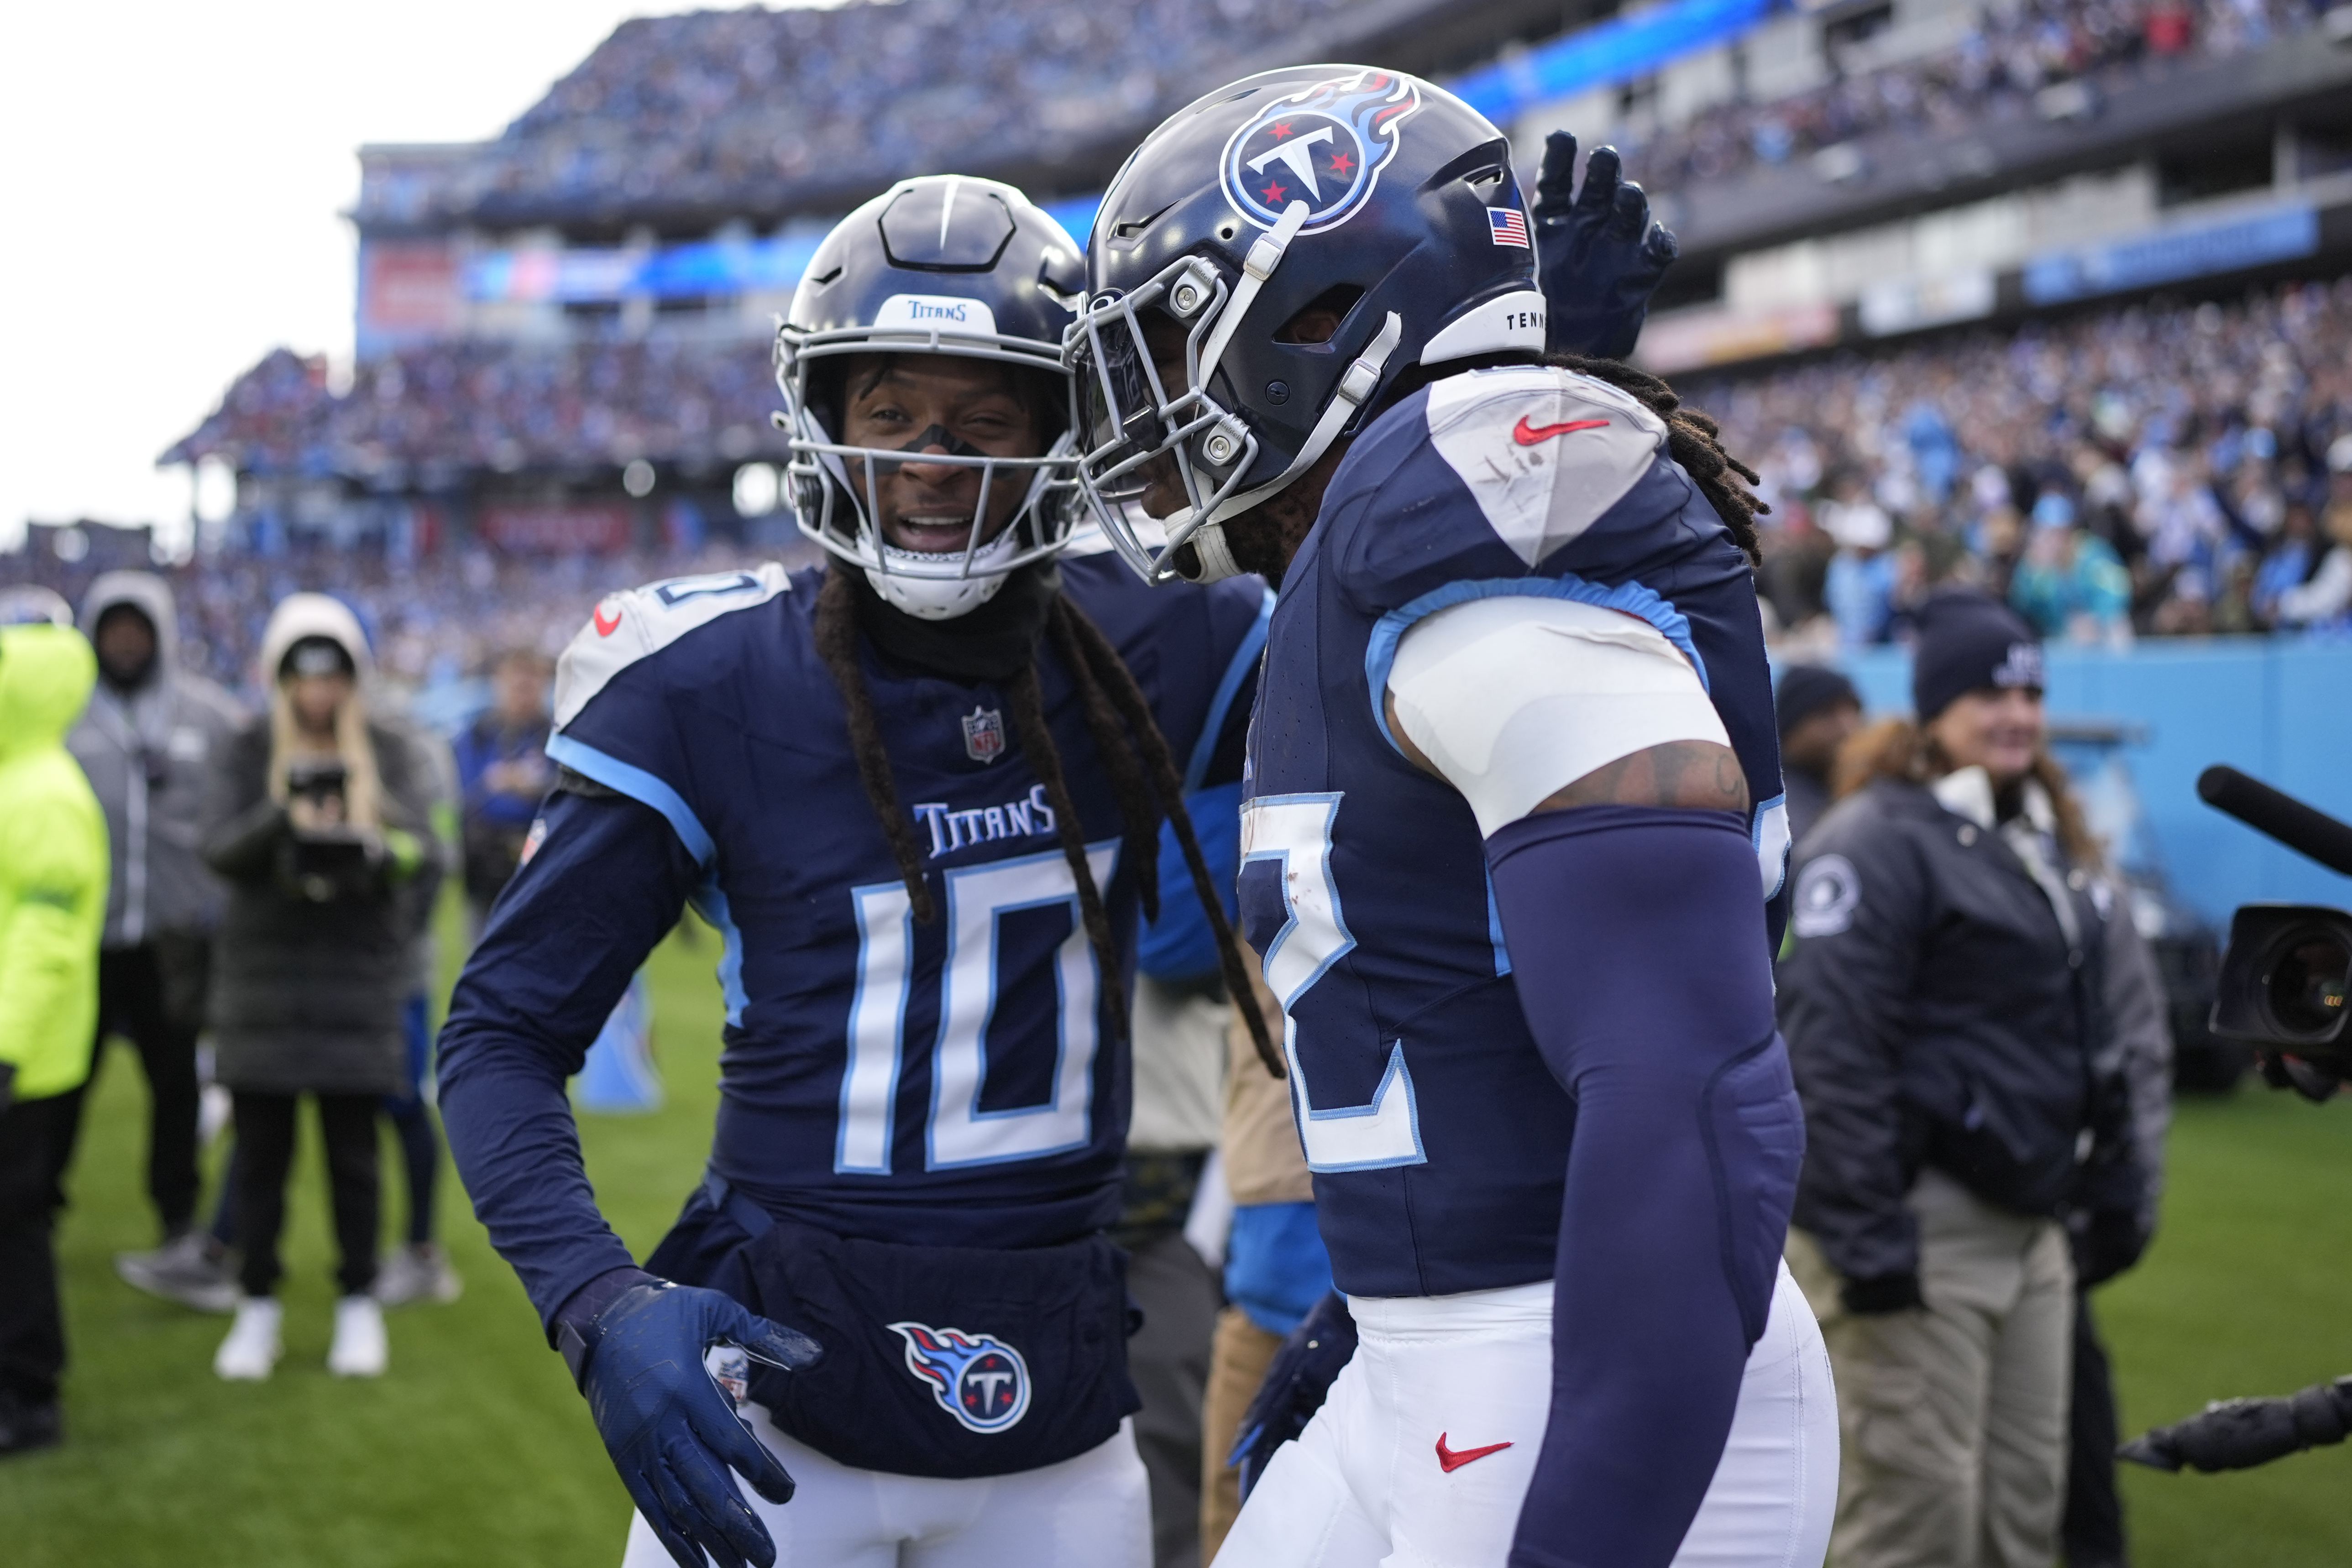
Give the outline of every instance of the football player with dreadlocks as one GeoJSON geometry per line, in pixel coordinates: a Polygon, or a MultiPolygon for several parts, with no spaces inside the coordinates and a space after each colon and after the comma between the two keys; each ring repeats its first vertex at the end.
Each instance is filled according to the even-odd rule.
{"type": "Polygon", "coordinates": [[[1545,357],[1548,317],[1506,140],[1443,89],[1393,72],[1325,65],[1264,73],[1205,96],[1147,138],[1107,194],[1088,249],[1087,292],[1065,354],[1080,382],[1080,482],[1129,561],[1154,581],[1259,571],[1279,587],[1247,751],[1240,907],[1286,1017],[1284,1056],[1324,1238],[1359,1343],[1298,1437],[1276,1449],[1217,1558],[1221,1568],[1332,1568],[1381,1563],[1574,1568],[1819,1564],[1834,1505],[1836,1417],[1820,1331],[1779,1260],[1802,1148],[1802,1124],[1771,1006],[1769,959],[1787,849],[1771,696],[1754,591],[1753,478],[1663,383],[1615,362],[1545,357]],[[1130,521],[1137,508],[1161,521],[1157,543],[1130,521]]]}
{"type": "Polygon", "coordinates": [[[794,506],[828,564],[793,576],[776,566],[656,584],[606,599],[561,661],[551,753],[562,777],[458,987],[442,1040],[442,1110],[473,1203],[562,1348],[636,1506],[626,1563],[875,1565],[1118,1564],[1149,1561],[1145,1476],[1132,1443],[1121,1257],[1101,1233],[1117,1214],[1130,1086],[1125,1036],[1136,920],[1156,911],[1159,831],[1172,827],[1236,992],[1246,977],[1180,801],[1185,778],[1238,777],[1244,683],[1262,640],[1266,593],[1255,580],[1156,595],[1106,554],[1058,561],[1072,525],[1068,381],[1058,345],[1082,278],[1077,246],[1010,186],[946,176],[905,181],[846,218],[818,249],[778,338],[794,506]],[[641,1270],[596,1210],[562,1089],[631,975],[689,904],[720,931],[727,1019],[720,1107],[707,1179],[641,1270]],[[751,1364],[728,1395],[703,1364],[710,1345],[735,1345],[751,1364]]]}

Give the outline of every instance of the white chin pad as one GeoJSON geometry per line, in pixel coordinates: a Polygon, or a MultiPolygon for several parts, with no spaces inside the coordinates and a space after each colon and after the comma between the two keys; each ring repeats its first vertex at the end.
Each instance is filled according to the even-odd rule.
{"type": "Polygon", "coordinates": [[[1631,614],[1565,599],[1513,595],[1477,600],[1442,610],[1412,626],[1401,640],[1388,681],[1397,727],[1468,800],[1486,836],[1525,816],[1549,796],[1612,761],[1659,745],[1688,739],[1729,746],[1727,732],[1689,660],[1653,625],[1631,614]]]}
{"type": "Polygon", "coordinates": [[[962,551],[930,554],[883,546],[880,556],[889,571],[867,568],[868,581],[884,601],[904,612],[925,620],[946,620],[965,614],[989,601],[1002,586],[1006,573],[1002,564],[1019,553],[1013,529],[1009,528],[971,553],[969,575],[958,575],[965,559],[962,551]]]}
{"type": "Polygon", "coordinates": [[[1232,555],[1221,523],[1208,523],[1195,530],[1172,555],[1169,563],[1185,581],[1196,584],[1205,584],[1240,574],[1241,570],[1232,555]],[[1187,550],[1197,570],[1188,572],[1182,569],[1187,550]]]}

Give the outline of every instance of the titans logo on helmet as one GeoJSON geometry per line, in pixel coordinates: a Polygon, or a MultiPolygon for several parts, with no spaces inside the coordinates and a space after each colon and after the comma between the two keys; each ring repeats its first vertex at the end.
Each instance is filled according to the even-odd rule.
{"type": "Polygon", "coordinates": [[[1234,131],[1223,150],[1223,183],[1227,200],[1243,218],[1269,229],[1294,201],[1307,202],[1309,215],[1301,232],[1309,235],[1338,226],[1357,214],[1372,194],[1381,172],[1395,154],[1401,123],[1421,107],[1420,89],[1413,79],[1370,70],[1321,82],[1274,101],[1234,131]]]}
{"type": "Polygon", "coordinates": [[[908,1370],[929,1385],[940,1406],[970,1430],[984,1435],[1004,1431],[1020,1421],[1030,1403],[1030,1382],[1024,1359],[1014,1348],[992,1335],[969,1333],[954,1328],[934,1328],[911,1321],[888,1325],[904,1339],[908,1370]]]}

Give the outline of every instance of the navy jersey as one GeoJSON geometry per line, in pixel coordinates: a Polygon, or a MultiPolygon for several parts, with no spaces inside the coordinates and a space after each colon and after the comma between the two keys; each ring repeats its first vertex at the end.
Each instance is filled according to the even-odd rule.
{"type": "MultiPolygon", "coordinates": [[[[1240,898],[1249,937],[1265,956],[1268,984],[1285,1007],[1292,1093],[1337,1284],[1352,1294],[1442,1294],[1541,1281],[1553,1275],[1574,1106],[1540,1056],[1519,1006],[1472,808],[1454,788],[1407,761],[1390,736],[1381,703],[1399,639],[1419,620],[1454,604],[1496,594],[1550,595],[1611,607],[1650,622],[1694,661],[1749,783],[1759,877],[1759,927],[1778,894],[1788,852],[1771,692],[1749,565],[1696,484],[1666,455],[1664,423],[1627,393],[1562,370],[1526,367],[1457,374],[1414,393],[1377,419],[1343,461],[1276,603],[1250,741],[1240,898]]],[[[1705,955],[1690,955],[1694,983],[1703,983],[1705,955]]]]}
{"type": "MultiPolygon", "coordinates": [[[[790,576],[772,566],[654,585],[606,600],[563,658],[550,756],[568,769],[660,815],[627,811],[667,840],[647,850],[596,838],[625,831],[581,806],[549,810],[544,841],[499,907],[451,1010],[456,1076],[487,1082],[480,1060],[544,1029],[498,998],[535,994],[574,949],[589,955],[608,904],[671,901],[648,929],[656,937],[687,898],[719,932],[726,1024],[712,1171],[764,1208],[856,1238],[966,1246],[1040,1246],[1083,1236],[1114,1219],[1130,1092],[1128,1054],[1107,1044],[1108,1002],[1046,793],[1013,740],[1002,692],[893,667],[861,639],[860,656],[896,782],[940,915],[920,924],[853,762],[843,699],[813,640],[819,572],[790,576]],[[609,884],[563,841],[568,834],[613,868],[609,884]]],[[[1255,660],[1265,595],[1255,579],[1174,594],[1149,590],[1108,555],[1065,562],[1065,591],[1119,648],[1181,765],[1213,747],[1232,664],[1255,660]]],[[[1067,673],[1049,643],[1038,653],[1044,707],[1121,951],[1131,953],[1139,903],[1134,868],[1121,862],[1122,820],[1067,673]]],[[[483,1216],[548,1312],[592,1268],[518,1252],[557,1246],[553,1218],[524,1219],[519,1182],[511,1224],[483,1216]]],[[[616,986],[618,949],[577,959],[616,986]]]]}

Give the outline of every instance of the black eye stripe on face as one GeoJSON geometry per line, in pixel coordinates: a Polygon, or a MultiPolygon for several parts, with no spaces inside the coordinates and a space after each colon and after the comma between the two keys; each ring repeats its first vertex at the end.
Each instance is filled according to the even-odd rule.
{"type": "Polygon", "coordinates": [[[983,455],[979,449],[947,429],[944,425],[934,423],[927,427],[909,443],[898,448],[901,453],[919,454],[934,445],[942,446],[948,455],[958,456],[973,456],[983,455]]]}

